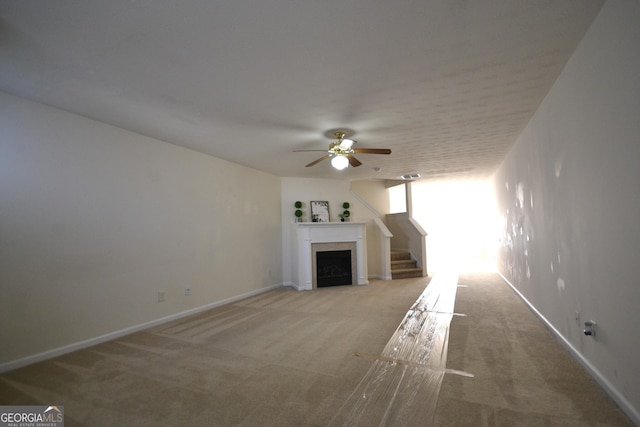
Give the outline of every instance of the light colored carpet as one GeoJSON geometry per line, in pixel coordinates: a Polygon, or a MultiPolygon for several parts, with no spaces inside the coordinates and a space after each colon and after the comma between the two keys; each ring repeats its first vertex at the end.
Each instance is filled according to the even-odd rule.
{"type": "MultiPolygon", "coordinates": [[[[66,426],[327,426],[375,362],[354,353],[380,355],[409,309],[428,284],[427,277],[389,281],[373,281],[367,286],[341,286],[301,292],[283,288],[109,342],[0,375],[0,405],[64,405],[66,426]]],[[[577,364],[500,278],[494,274],[462,276],[460,282],[469,288],[458,288],[455,311],[469,316],[452,318],[446,367],[475,373],[475,379],[445,373],[435,415],[435,426],[621,426],[632,425],[590,377],[577,364]]]]}
{"type": "Polygon", "coordinates": [[[632,426],[631,422],[509,286],[495,273],[460,275],[455,310],[467,316],[453,318],[449,338],[448,367],[475,373],[474,379],[446,374],[440,392],[435,425],[443,427],[466,426],[632,426]]]}
{"type": "Polygon", "coordinates": [[[298,426],[327,425],[361,380],[372,362],[355,356],[354,351],[379,355],[410,307],[425,288],[428,278],[388,282],[374,281],[369,285],[333,287],[304,292],[283,288],[119,339],[8,373],[0,376],[0,404],[48,404],[52,402],[65,408],[65,425],[116,426],[298,426]]]}

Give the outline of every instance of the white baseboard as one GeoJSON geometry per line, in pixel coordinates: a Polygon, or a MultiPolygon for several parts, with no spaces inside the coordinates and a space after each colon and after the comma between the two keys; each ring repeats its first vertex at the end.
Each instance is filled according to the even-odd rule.
{"type": "Polygon", "coordinates": [[[640,412],[635,408],[631,404],[602,374],[599,370],[595,367],[559,332],[523,295],[507,278],[498,271],[499,275],[528,306],[534,313],[552,332],[570,352],[583,366],[605,391],[617,404],[621,409],[631,420],[634,424],[640,426],[640,412]]]}
{"type": "Polygon", "coordinates": [[[285,282],[284,281],[283,286],[290,287],[298,291],[300,291],[300,289],[296,283],[292,282],[285,282]]]}
{"type": "Polygon", "coordinates": [[[391,276],[387,276],[380,274],[370,274],[367,279],[378,280],[388,281],[392,280],[392,278],[391,276]]]}
{"type": "MultiPolygon", "coordinates": [[[[283,285],[284,286],[290,287],[296,290],[297,291],[305,291],[308,289],[301,289],[296,283],[292,282],[284,282],[283,285]]],[[[368,285],[369,283],[368,279],[366,282],[354,284],[355,285],[368,285]]]]}
{"type": "Polygon", "coordinates": [[[280,283],[212,303],[151,321],[136,325],[78,342],[77,342],[36,354],[8,362],[0,363],[0,373],[6,372],[49,359],[78,350],[112,340],[165,323],[202,312],[210,309],[241,300],[246,298],[264,293],[283,286],[284,284],[280,283]]]}

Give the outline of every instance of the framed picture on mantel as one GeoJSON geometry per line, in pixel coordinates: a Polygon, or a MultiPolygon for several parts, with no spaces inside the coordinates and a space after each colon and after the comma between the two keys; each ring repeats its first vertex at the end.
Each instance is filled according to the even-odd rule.
{"type": "Polygon", "coordinates": [[[310,201],[311,211],[312,222],[330,222],[329,209],[329,201],[310,201]]]}

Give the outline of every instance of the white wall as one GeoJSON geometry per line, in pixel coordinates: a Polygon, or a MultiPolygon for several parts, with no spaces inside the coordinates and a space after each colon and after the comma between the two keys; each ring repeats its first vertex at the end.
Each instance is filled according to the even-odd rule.
{"type": "Polygon", "coordinates": [[[257,292],[282,283],[280,178],[9,95],[0,92],[0,288],[0,365],[15,361],[238,296],[257,292]],[[166,302],[158,303],[157,291],[166,291],[166,302]],[[185,287],[191,288],[191,296],[184,296],[185,287]]]}
{"type": "Polygon", "coordinates": [[[507,278],[557,331],[635,421],[640,424],[640,309],[640,287],[638,283],[640,260],[640,27],[640,2],[633,0],[608,0],[534,117],[520,137],[496,175],[495,186],[504,232],[498,267],[507,278]],[[596,339],[583,335],[583,321],[597,321],[596,339]]]}

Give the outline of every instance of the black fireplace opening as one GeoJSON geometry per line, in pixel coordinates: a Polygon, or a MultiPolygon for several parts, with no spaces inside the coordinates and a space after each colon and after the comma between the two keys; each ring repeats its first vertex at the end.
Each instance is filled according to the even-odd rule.
{"type": "Polygon", "coordinates": [[[352,279],[351,250],[337,250],[335,251],[328,251],[316,252],[316,268],[317,274],[316,278],[317,282],[317,287],[324,287],[346,285],[352,285],[352,279]]]}

